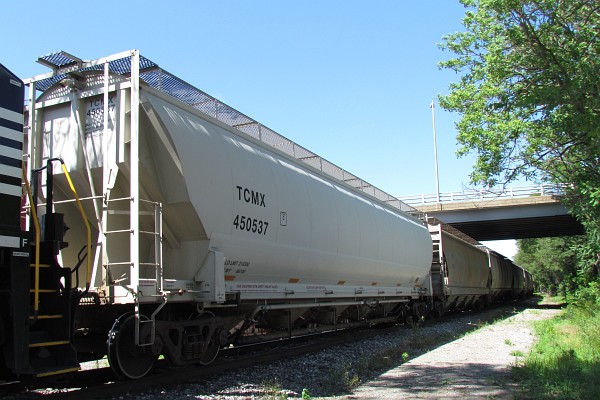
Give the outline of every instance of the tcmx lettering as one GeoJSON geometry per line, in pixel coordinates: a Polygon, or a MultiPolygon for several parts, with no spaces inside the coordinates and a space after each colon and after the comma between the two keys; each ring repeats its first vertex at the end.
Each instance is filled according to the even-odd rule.
{"type": "MultiPolygon", "coordinates": [[[[94,108],[95,107],[99,107],[104,105],[104,97],[97,97],[97,98],[90,100],[90,107],[94,108]]],[[[114,107],[114,104],[113,99],[114,95],[108,97],[108,102],[109,106],[114,107]]]]}
{"type": "Polygon", "coordinates": [[[265,200],[265,194],[240,186],[236,186],[238,193],[238,200],[241,201],[263,207],[266,207],[265,200]]]}

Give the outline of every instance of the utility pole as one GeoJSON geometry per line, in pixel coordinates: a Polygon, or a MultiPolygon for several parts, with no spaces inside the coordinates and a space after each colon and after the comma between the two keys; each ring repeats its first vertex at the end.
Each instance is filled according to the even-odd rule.
{"type": "Polygon", "coordinates": [[[434,100],[432,100],[430,106],[432,113],[433,135],[434,152],[435,170],[436,192],[436,196],[437,204],[440,204],[440,198],[439,181],[438,164],[437,151],[436,134],[435,115],[435,111],[434,113],[435,107],[434,100]]]}

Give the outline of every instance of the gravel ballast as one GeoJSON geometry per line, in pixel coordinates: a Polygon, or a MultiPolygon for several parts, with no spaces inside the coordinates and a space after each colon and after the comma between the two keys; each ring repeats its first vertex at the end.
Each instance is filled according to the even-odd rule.
{"type": "Polygon", "coordinates": [[[532,321],[555,316],[560,310],[527,308],[535,305],[532,300],[479,312],[454,315],[439,321],[414,328],[399,327],[385,330],[371,338],[334,347],[320,352],[270,364],[246,368],[212,377],[204,381],[149,391],[142,394],[125,394],[121,398],[163,399],[165,395],[172,399],[215,399],[230,400],[298,398],[304,392],[314,398],[374,399],[389,398],[512,398],[515,389],[511,382],[510,368],[528,351],[534,341],[532,321]]]}
{"type": "Polygon", "coordinates": [[[463,337],[429,352],[385,373],[357,388],[347,399],[396,399],[403,398],[436,399],[442,398],[446,399],[459,398],[479,399],[502,398],[511,399],[520,397],[517,386],[512,382],[511,367],[517,364],[527,354],[534,343],[535,338],[532,327],[532,322],[553,317],[560,311],[555,309],[527,309],[507,319],[495,324],[487,326],[463,337]]]}
{"type": "MultiPolygon", "coordinates": [[[[511,367],[526,355],[534,342],[533,321],[552,317],[561,310],[536,307],[536,299],[530,299],[517,303],[512,303],[476,313],[466,312],[449,315],[437,321],[428,321],[418,327],[397,326],[383,329],[372,328],[373,335],[354,341],[359,335],[353,332],[346,333],[349,341],[317,352],[233,370],[175,385],[156,386],[142,391],[132,390],[109,396],[115,399],[212,399],[229,400],[302,398],[303,392],[306,398],[350,399],[445,398],[512,398],[519,397],[511,376],[511,367]]],[[[7,397],[11,399],[33,399],[54,392],[42,390],[7,397]]]]}

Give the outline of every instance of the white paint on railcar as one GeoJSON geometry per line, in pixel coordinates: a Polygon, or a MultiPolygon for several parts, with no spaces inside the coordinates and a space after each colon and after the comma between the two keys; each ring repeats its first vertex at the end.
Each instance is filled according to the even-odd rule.
{"type": "Polygon", "coordinates": [[[150,103],[171,136],[181,162],[191,201],[210,240],[210,247],[223,252],[229,260],[248,260],[245,267],[227,268],[237,281],[286,282],[289,276],[296,276],[301,282],[334,283],[343,280],[352,285],[378,285],[394,287],[402,282],[423,282],[429,270],[431,259],[431,240],[425,227],[407,217],[383,207],[368,199],[355,193],[307,168],[301,168],[284,156],[268,150],[231,132],[219,123],[194,114],[158,97],[146,94],[145,99],[150,103]],[[286,225],[279,224],[281,211],[286,213],[286,225]]]}
{"type": "MultiPolygon", "coordinates": [[[[248,298],[259,298],[260,293],[238,286],[258,282],[271,286],[279,298],[314,298],[320,291],[308,287],[324,286],[336,296],[372,295],[377,296],[418,295],[426,281],[431,262],[431,237],[422,224],[290,157],[249,138],[217,120],[142,85],[140,111],[140,193],[143,198],[162,203],[164,277],[171,280],[185,282],[200,280],[200,287],[170,301],[187,301],[191,298],[215,300],[217,285],[231,292],[239,292],[248,298]],[[223,262],[218,262],[220,255],[211,261],[211,254],[222,254],[223,262]]],[[[90,165],[96,193],[110,189],[110,199],[129,196],[129,104],[128,87],[109,89],[109,129],[104,129],[104,97],[96,85],[76,95],[57,96],[51,89],[42,96],[52,96],[51,104],[37,109],[41,128],[42,159],[61,156],[85,197],[92,194],[85,165],[90,165]],[[106,165],[111,168],[108,188],[102,188],[102,169],[106,165]],[[102,137],[108,131],[108,163],[103,163],[102,137]]],[[[115,285],[127,285],[129,245],[126,233],[113,235],[106,240],[108,269],[96,252],[94,284],[99,290],[113,285],[114,302],[133,302],[132,296],[115,285]]],[[[147,291],[154,276],[153,267],[146,265],[154,252],[154,239],[141,237],[139,278],[147,291]]],[[[62,254],[65,265],[74,265],[84,236],[79,224],[72,224],[66,239],[71,245],[62,254]]],[[[107,230],[128,230],[128,207],[109,202],[107,230]]],[[[56,200],[60,201],[69,192],[59,170],[55,170],[56,200]]],[[[78,221],[78,210],[72,205],[57,205],[57,211],[65,213],[68,221],[78,221]]],[[[83,204],[88,217],[94,219],[93,201],[83,204]]],[[[142,231],[148,224],[145,215],[139,214],[142,231]]],[[[98,229],[94,229],[94,242],[101,242],[98,229]]]]}

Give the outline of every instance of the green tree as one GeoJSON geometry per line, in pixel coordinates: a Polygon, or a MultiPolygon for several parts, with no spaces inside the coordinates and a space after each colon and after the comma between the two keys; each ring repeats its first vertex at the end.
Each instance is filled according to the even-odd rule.
{"type": "Polygon", "coordinates": [[[586,237],[576,236],[578,237],[563,237],[524,239],[517,241],[518,251],[514,261],[532,273],[537,290],[553,295],[560,293],[564,294],[568,291],[572,291],[577,274],[582,271],[581,250],[586,244],[586,237]]]}
{"type": "Polygon", "coordinates": [[[439,97],[442,108],[462,114],[457,126],[460,147],[458,154],[476,153],[476,160],[471,177],[472,183],[488,185],[505,184],[520,177],[544,182],[567,183],[565,202],[575,216],[584,224],[588,237],[587,253],[594,257],[600,241],[600,3],[596,0],[460,0],[467,10],[463,22],[466,31],[447,35],[441,47],[455,54],[454,58],[441,63],[441,67],[453,70],[460,74],[460,80],[452,85],[450,94],[439,97]]]}

